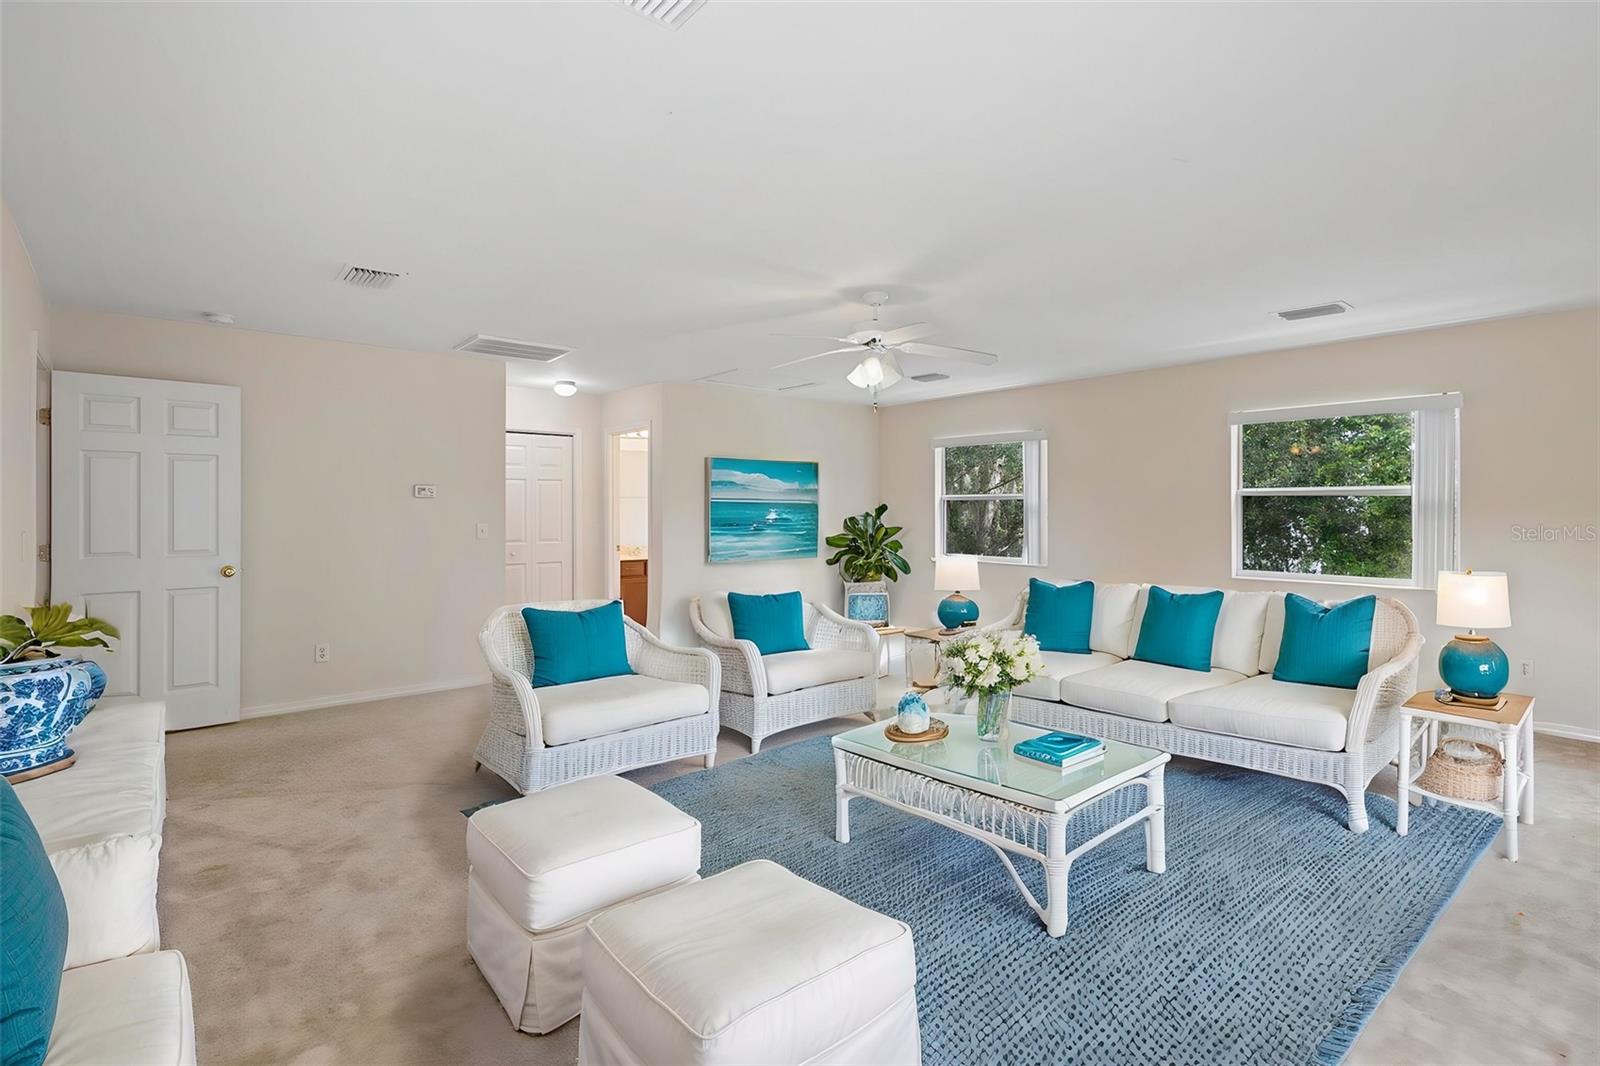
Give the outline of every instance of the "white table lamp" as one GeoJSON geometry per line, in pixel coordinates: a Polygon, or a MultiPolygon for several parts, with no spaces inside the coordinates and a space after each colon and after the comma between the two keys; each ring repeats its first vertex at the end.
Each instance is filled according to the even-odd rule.
{"type": "Polygon", "coordinates": [[[1511,624],[1507,578],[1506,573],[1468,570],[1463,572],[1441,571],[1438,576],[1436,621],[1438,625],[1465,628],[1440,650],[1439,674],[1458,701],[1481,706],[1495,706],[1509,679],[1509,663],[1506,655],[1492,640],[1477,633],[1479,629],[1509,628],[1511,624]]]}
{"type": "Polygon", "coordinates": [[[975,556],[943,556],[935,559],[934,585],[936,591],[945,591],[953,593],[940,602],[937,613],[944,633],[952,633],[964,626],[975,624],[979,615],[977,604],[962,594],[963,590],[978,591],[980,587],[978,561],[975,556]]]}

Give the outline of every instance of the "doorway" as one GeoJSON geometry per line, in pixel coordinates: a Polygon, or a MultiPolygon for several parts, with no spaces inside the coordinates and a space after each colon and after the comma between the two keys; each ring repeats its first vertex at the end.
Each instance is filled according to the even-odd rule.
{"type": "Polygon", "coordinates": [[[573,584],[573,438],[567,435],[507,432],[505,452],[506,504],[505,602],[512,604],[572,599],[573,584]]]}
{"type": "Polygon", "coordinates": [[[624,613],[641,625],[646,625],[649,609],[650,435],[648,426],[613,432],[609,435],[609,499],[611,560],[608,569],[608,584],[614,595],[622,601],[624,613]]]}

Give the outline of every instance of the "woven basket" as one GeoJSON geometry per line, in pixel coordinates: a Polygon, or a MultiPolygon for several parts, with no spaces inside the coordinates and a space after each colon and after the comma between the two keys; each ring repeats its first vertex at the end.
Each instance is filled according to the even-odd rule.
{"type": "Polygon", "coordinates": [[[1428,760],[1426,767],[1415,783],[1420,787],[1438,795],[1479,802],[1494,802],[1501,798],[1504,760],[1496,749],[1488,745],[1458,738],[1445,739],[1428,760]]]}

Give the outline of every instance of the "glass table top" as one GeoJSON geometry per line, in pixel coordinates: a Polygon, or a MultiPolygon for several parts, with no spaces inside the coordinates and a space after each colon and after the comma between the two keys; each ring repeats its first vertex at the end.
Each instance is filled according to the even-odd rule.
{"type": "Polygon", "coordinates": [[[833,747],[987,793],[1046,809],[1060,809],[1097,795],[1168,760],[1164,752],[1108,740],[1102,757],[1062,769],[1014,754],[1012,748],[1017,742],[1053,731],[1012,722],[999,742],[978,741],[975,720],[970,714],[935,714],[949,726],[949,735],[939,741],[911,743],[893,742],[886,735],[883,721],[834,735],[833,747]]]}

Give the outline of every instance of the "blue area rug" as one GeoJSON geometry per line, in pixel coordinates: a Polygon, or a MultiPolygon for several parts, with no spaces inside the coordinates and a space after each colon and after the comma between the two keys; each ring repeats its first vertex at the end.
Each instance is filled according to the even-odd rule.
{"type": "MultiPolygon", "coordinates": [[[[1413,809],[1409,836],[1394,835],[1394,801],[1369,795],[1370,831],[1356,836],[1344,828],[1345,802],[1334,790],[1234,768],[1191,763],[1167,768],[1167,873],[1145,872],[1142,831],[1129,830],[1079,859],[1070,870],[1070,929],[1059,940],[1048,937],[987,845],[859,797],[851,805],[852,843],[834,842],[833,768],[828,737],[819,737],[661,783],[653,790],[703,822],[703,875],[755,858],[771,858],[798,874],[912,926],[915,938],[924,1062],[932,1066],[990,1063],[1338,1063],[1500,825],[1491,815],[1441,804],[1413,809]]],[[[1143,803],[1132,788],[1074,819],[1069,847],[1143,803]]],[[[1044,898],[1037,862],[1017,861],[1033,891],[1044,898]]]]}

